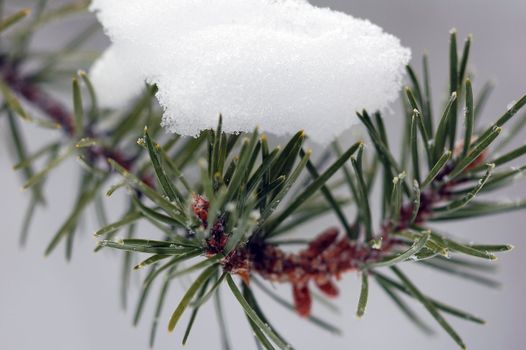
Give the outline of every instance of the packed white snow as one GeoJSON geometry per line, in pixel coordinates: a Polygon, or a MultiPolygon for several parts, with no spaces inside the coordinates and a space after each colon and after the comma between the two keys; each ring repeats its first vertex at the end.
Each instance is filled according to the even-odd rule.
{"type": "Polygon", "coordinates": [[[145,91],[145,79],[143,75],[137,74],[134,66],[130,64],[126,64],[126,56],[123,56],[126,50],[121,49],[116,45],[111,45],[94,64],[91,69],[90,78],[93,82],[98,92],[97,96],[98,102],[101,106],[109,107],[118,109],[126,107],[137,96],[145,91]]]}
{"type": "Polygon", "coordinates": [[[410,58],[410,50],[401,46],[399,39],[366,20],[357,19],[343,13],[313,6],[304,0],[92,0],[92,6],[113,44],[94,66],[92,76],[103,106],[118,108],[130,102],[144,87],[143,81],[159,86],[157,97],[164,110],[163,125],[170,131],[185,135],[198,135],[201,130],[215,128],[220,113],[223,117],[225,132],[252,131],[257,125],[262,131],[280,135],[291,134],[303,129],[311,138],[320,143],[326,143],[359,121],[354,112],[364,109],[372,111],[385,109],[397,98],[406,66],[410,58]]]}

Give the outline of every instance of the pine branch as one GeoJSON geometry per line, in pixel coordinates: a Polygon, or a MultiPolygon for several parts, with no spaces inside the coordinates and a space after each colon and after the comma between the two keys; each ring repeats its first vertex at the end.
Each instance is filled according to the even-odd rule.
{"type": "MultiPolygon", "coordinates": [[[[524,166],[508,171],[498,171],[502,165],[515,161],[526,154],[526,146],[522,145],[500,156],[494,155],[497,149],[506,147],[519,132],[514,130],[498,147],[493,146],[503,130],[526,103],[526,97],[521,98],[488,128],[479,131],[476,122],[488,94],[484,88],[478,98],[474,97],[468,62],[472,40],[469,36],[458,58],[456,32],[450,32],[449,101],[437,120],[433,120],[427,57],[424,57],[423,81],[411,66],[407,68],[412,88],[407,87],[406,134],[401,160],[393,155],[380,113],[359,112],[358,117],[366,127],[372,147],[367,150],[362,140],[342,152],[335,142],[335,153],[321,157],[331,163],[327,167],[310,161],[312,151],[304,149],[305,134],[299,130],[284,147],[273,147],[259,131],[231,135],[224,132],[221,115],[216,129],[204,131],[197,140],[176,136],[160,137],[160,111],[152,99],[156,87],[150,87],[129,111],[112,111],[119,116],[115,127],[100,122],[106,112],[99,109],[96,92],[86,73],[75,74],[72,84],[72,104],[66,105],[54,98],[42,83],[42,77],[58,81],[62,78],[55,72],[63,53],[77,50],[88,34],[84,33],[55,55],[56,62],[45,61],[33,73],[23,73],[32,51],[27,44],[34,31],[52,20],[87,7],[86,1],[53,10],[38,6],[34,19],[28,24],[23,20],[27,13],[25,9],[0,22],[0,30],[20,28],[10,41],[2,41],[0,49],[0,89],[4,97],[2,112],[7,116],[18,159],[15,168],[21,171],[26,187],[32,188],[33,201],[29,207],[28,218],[33,216],[36,204],[43,202],[42,188],[44,181],[64,160],[77,155],[82,168],[76,203],[45,251],[49,254],[64,240],[67,258],[71,257],[74,234],[86,209],[91,206],[97,207],[102,227],[95,234],[99,240],[96,250],[113,249],[125,251],[121,292],[125,306],[130,270],[136,253],[149,254],[134,270],[150,267],[135,311],[134,324],[140,321],[151,286],[162,277],[162,286],[156,309],[157,317],[163,308],[167,291],[172,282],[183,275],[197,276],[173,311],[168,328],[173,331],[187,308],[193,309],[183,340],[187,342],[200,307],[214,297],[220,317],[219,289],[225,282],[245,313],[258,343],[266,349],[290,347],[281,335],[279,323],[271,327],[253,292],[253,282],[276,301],[329,332],[338,333],[338,328],[311,314],[314,286],[327,297],[336,297],[339,293],[336,282],[343,273],[361,272],[362,284],[356,315],[364,317],[367,303],[375,302],[369,296],[370,280],[375,279],[386,293],[415,324],[425,331],[430,331],[398,296],[398,291],[407,294],[422,305],[461,348],[465,348],[463,340],[442,315],[447,314],[477,323],[485,323],[480,318],[429,297],[400,268],[406,264],[418,264],[493,287],[496,283],[486,275],[493,271],[465,258],[493,261],[496,253],[508,252],[512,247],[505,244],[470,244],[432,228],[432,223],[484,216],[526,207],[524,200],[510,203],[480,201],[481,194],[512,185],[510,179],[524,171],[524,166]],[[40,127],[63,129],[52,142],[32,154],[28,153],[15,115],[40,127]],[[119,182],[109,188],[108,195],[121,188],[131,189],[128,207],[120,220],[107,224],[100,199],[102,191],[117,177],[119,182]],[[309,231],[311,221],[330,212],[334,213],[345,233],[340,235],[340,227],[329,227],[313,239],[291,240],[286,235],[300,228],[309,231]],[[383,209],[379,219],[371,206],[373,179],[378,167],[383,171],[381,198],[383,209]],[[265,287],[265,282],[289,284],[294,298],[291,304],[265,287]],[[137,223],[144,220],[153,224],[157,235],[136,232],[137,223]],[[335,195],[343,184],[348,184],[353,202],[335,195]],[[465,130],[459,130],[459,104],[465,102],[465,130]],[[356,205],[357,217],[349,221],[345,208],[351,203],[356,205]],[[46,156],[50,159],[40,171],[34,171],[34,162],[46,156]],[[397,279],[388,278],[380,271],[389,266],[397,279]],[[302,247],[294,252],[283,249],[286,244],[298,244],[302,247]],[[123,229],[129,230],[125,239],[116,239],[116,234],[123,229]],[[36,118],[26,111],[28,105],[41,114],[36,118]],[[180,264],[192,261],[192,265],[182,268],[180,264]],[[241,289],[234,277],[242,281],[241,289]]],[[[157,328],[156,318],[152,326],[150,341],[153,346],[157,328]]],[[[523,117],[516,122],[516,130],[525,126],[523,117]]]]}

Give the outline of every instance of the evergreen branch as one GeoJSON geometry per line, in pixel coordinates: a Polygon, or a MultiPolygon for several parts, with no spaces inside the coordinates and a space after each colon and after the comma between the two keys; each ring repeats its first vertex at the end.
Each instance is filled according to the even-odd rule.
{"type": "MultiPolygon", "coordinates": [[[[18,159],[15,167],[24,172],[25,187],[31,187],[33,200],[26,215],[32,217],[37,203],[43,202],[42,181],[67,158],[75,154],[84,167],[75,206],[46,249],[47,255],[65,239],[66,257],[71,257],[74,237],[80,218],[90,204],[97,206],[102,227],[95,235],[101,239],[96,249],[110,248],[124,251],[120,292],[124,306],[135,253],[152,254],[135,266],[135,270],[152,267],[145,279],[134,317],[135,325],[139,321],[151,287],[159,276],[163,278],[150,335],[150,345],[154,342],[160,313],[170,284],[185,274],[198,274],[173,312],[167,328],[173,331],[187,307],[194,307],[182,341],[186,343],[201,306],[214,297],[219,318],[223,319],[219,291],[224,279],[247,316],[258,344],[268,349],[290,347],[277,330],[270,326],[249,284],[251,280],[274,300],[329,332],[339,333],[336,327],[310,314],[313,300],[312,284],[330,298],[339,294],[335,281],[344,273],[360,271],[363,277],[357,312],[358,317],[363,316],[369,297],[369,279],[374,278],[405,315],[425,331],[430,331],[394,291],[400,291],[418,300],[460,347],[465,348],[464,342],[442,315],[446,313],[477,323],[485,323],[481,319],[428,297],[398,268],[399,264],[416,263],[494,287],[496,282],[482,275],[492,269],[457,256],[495,260],[495,254],[509,251],[511,246],[504,244],[467,244],[430,228],[429,222],[470,218],[525,208],[524,200],[513,202],[482,202],[477,199],[481,193],[510,185],[508,180],[524,169],[491,173],[493,169],[521,157],[526,151],[524,144],[501,156],[495,156],[493,144],[503,128],[526,103],[524,96],[477,137],[474,128],[490,89],[484,88],[476,100],[467,74],[472,37],[466,39],[462,56],[458,57],[456,31],[450,33],[449,101],[437,121],[433,120],[427,55],[423,57],[424,77],[420,80],[414,69],[406,67],[413,89],[405,89],[408,105],[402,159],[394,157],[381,113],[360,112],[357,117],[365,126],[373,146],[373,163],[364,165],[365,144],[359,141],[343,153],[335,142],[335,159],[325,171],[320,171],[323,161],[329,161],[332,152],[325,152],[319,165],[310,161],[311,151],[303,151],[306,134],[299,130],[283,148],[271,148],[265,135],[260,136],[257,129],[250,133],[229,135],[224,132],[222,115],[215,130],[205,130],[198,139],[190,139],[181,145],[179,136],[161,138],[159,109],[151,102],[157,87],[151,87],[126,111],[118,114],[119,125],[109,127],[100,121],[106,112],[99,108],[95,89],[86,73],[80,72],[72,78],[72,104],[67,105],[54,98],[42,84],[44,79],[59,80],[58,68],[62,57],[77,50],[97,28],[92,25],[59,50],[48,55],[31,74],[23,68],[31,55],[28,41],[34,30],[54,19],[86,8],[89,2],[83,0],[48,12],[41,3],[32,22],[15,34],[15,43],[3,48],[0,57],[0,89],[18,159]],[[102,188],[113,175],[112,168],[123,180],[108,190],[108,196],[122,186],[131,187],[128,210],[120,220],[108,224],[100,202],[102,188]],[[57,139],[32,154],[27,153],[14,115],[39,127],[55,129],[58,124],[63,132],[57,139]],[[328,212],[333,212],[346,233],[340,237],[339,228],[329,228],[313,239],[275,239],[328,212]],[[382,220],[376,227],[371,209],[373,180],[379,166],[383,167],[382,220]],[[353,224],[347,218],[344,206],[352,202],[337,198],[335,187],[348,183],[358,213],[353,224]],[[289,284],[294,295],[291,303],[278,296],[259,281],[259,277],[269,282],[289,284]],[[136,226],[143,218],[152,223],[163,239],[135,236],[136,226]],[[465,132],[457,140],[458,99],[465,87],[465,132]],[[40,171],[33,171],[34,162],[47,155],[49,159],[40,171]],[[400,282],[382,275],[378,270],[389,266],[400,282]],[[302,244],[299,251],[291,252],[281,249],[284,244],[302,244]],[[28,113],[25,105],[30,105],[47,119],[36,118],[28,113]],[[179,270],[180,263],[198,257],[205,258],[179,270]],[[185,167],[199,165],[200,174],[190,176],[185,167]],[[116,231],[127,228],[128,232],[125,239],[114,238],[116,231]],[[480,173],[488,159],[494,160],[484,175],[480,173]],[[302,184],[299,180],[307,171],[311,180],[302,184]],[[237,287],[234,275],[243,281],[242,291],[237,287]],[[81,84],[85,85],[89,99],[84,99],[81,84]],[[411,174],[412,188],[405,176],[411,174]],[[425,153],[427,168],[421,165],[425,153]],[[134,147],[137,134],[142,136],[134,147]]],[[[9,27],[16,28],[27,12],[23,11],[0,21],[0,31],[9,27]]],[[[514,130],[499,146],[504,148],[519,132],[514,130]]],[[[524,118],[516,122],[518,129],[525,126],[524,118]]],[[[229,348],[228,338],[223,334],[224,347],[229,348]]]]}

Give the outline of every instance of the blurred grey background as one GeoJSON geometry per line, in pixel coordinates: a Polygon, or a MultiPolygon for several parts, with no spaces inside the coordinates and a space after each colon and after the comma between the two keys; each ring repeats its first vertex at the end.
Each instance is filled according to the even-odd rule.
{"type": "MultiPolygon", "coordinates": [[[[0,348],[8,350],[50,349],[58,350],[119,349],[146,349],[154,303],[149,303],[141,324],[136,329],[131,326],[131,312],[121,312],[118,294],[121,259],[118,253],[92,254],[94,243],[91,234],[95,228],[92,215],[76,243],[73,261],[67,265],[60,251],[49,258],[43,258],[43,250],[70,208],[76,187],[75,164],[69,163],[62,166],[47,182],[47,195],[54,200],[46,210],[38,212],[26,249],[19,248],[18,235],[29,196],[20,191],[20,178],[10,169],[14,161],[3,141],[0,153],[0,229],[2,236],[0,252],[0,348]]],[[[509,103],[526,93],[526,1],[455,0],[311,0],[315,4],[347,12],[355,16],[369,19],[400,38],[403,44],[413,50],[413,62],[419,70],[421,53],[425,50],[429,51],[435,103],[442,101],[447,85],[448,32],[453,27],[457,27],[461,45],[467,33],[473,33],[472,67],[476,92],[488,78],[495,82],[496,89],[484,114],[484,121],[488,122],[501,114],[509,103]]],[[[470,349],[522,349],[526,343],[524,316],[526,312],[526,278],[523,268],[526,264],[525,212],[456,223],[446,228],[452,233],[470,240],[488,243],[512,243],[517,249],[500,257],[498,278],[503,286],[495,291],[423,268],[405,267],[424,292],[488,319],[488,325],[480,326],[448,317],[464,338],[470,349]]],[[[336,337],[319,330],[266,298],[261,298],[272,321],[298,349],[455,349],[455,344],[436,326],[436,335],[429,337],[419,332],[373,283],[366,316],[358,321],[354,316],[360,284],[356,274],[349,274],[339,283],[343,293],[336,301],[342,314],[334,316],[316,305],[313,312],[326,316],[344,329],[344,336],[336,337]]],[[[202,309],[186,349],[220,349],[218,329],[212,306],[202,309]]],[[[224,290],[228,326],[234,349],[256,349],[245,319],[228,291],[224,290]]],[[[64,38],[94,19],[85,16],[65,21],[62,26],[51,26],[34,42],[36,46],[52,48],[60,46],[64,38]]],[[[167,301],[158,334],[157,349],[179,349],[184,327],[180,327],[174,334],[168,334],[165,329],[167,318],[181,296],[182,288],[173,288],[167,301]]],[[[46,141],[47,134],[29,126],[24,130],[35,148],[46,141]]],[[[391,138],[396,141],[402,127],[399,118],[393,115],[386,118],[391,138]]],[[[526,186],[518,183],[511,192],[498,194],[503,198],[526,198],[526,186]]],[[[108,198],[107,205],[117,214],[122,207],[122,197],[108,198]]],[[[130,303],[133,309],[141,280],[137,277],[133,279],[130,303]]],[[[6,0],[8,10],[31,3],[27,0],[6,0]]],[[[102,35],[90,44],[95,48],[106,45],[102,35]]],[[[429,324],[434,324],[422,308],[415,306],[429,324]]],[[[6,138],[4,121],[0,120],[0,136],[6,138]]],[[[290,292],[286,285],[278,290],[288,297],[290,292]]],[[[321,222],[311,229],[315,232],[328,223],[321,222]]]]}

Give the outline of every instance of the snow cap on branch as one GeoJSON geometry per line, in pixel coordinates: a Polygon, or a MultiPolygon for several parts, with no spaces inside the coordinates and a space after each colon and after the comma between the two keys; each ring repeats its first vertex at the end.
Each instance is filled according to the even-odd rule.
{"type": "Polygon", "coordinates": [[[92,0],[92,6],[113,44],[92,69],[92,77],[104,106],[116,108],[124,106],[142,90],[144,81],[158,85],[157,97],[164,110],[163,124],[170,131],[185,135],[197,135],[201,130],[216,127],[219,113],[223,115],[225,132],[250,131],[257,126],[263,131],[278,135],[291,134],[302,129],[317,142],[326,143],[358,122],[354,112],[365,108],[372,111],[385,109],[398,95],[406,65],[410,58],[410,51],[400,45],[399,39],[383,32],[381,28],[367,21],[325,8],[317,8],[303,0],[92,0]]]}

